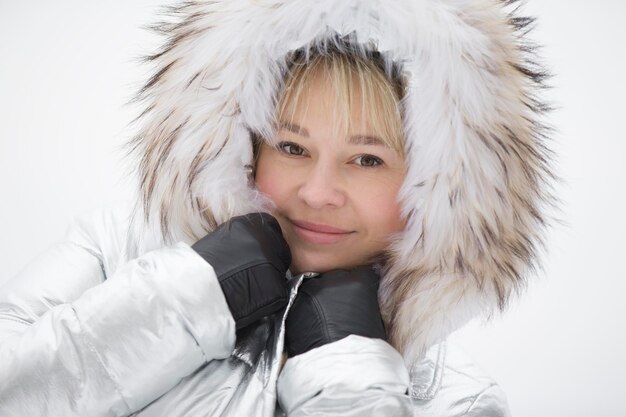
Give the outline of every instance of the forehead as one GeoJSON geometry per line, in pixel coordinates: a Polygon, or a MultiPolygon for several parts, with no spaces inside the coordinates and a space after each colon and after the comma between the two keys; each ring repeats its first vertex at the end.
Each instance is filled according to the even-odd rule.
{"type": "Polygon", "coordinates": [[[301,97],[298,108],[291,109],[279,119],[276,127],[281,134],[294,135],[298,137],[307,139],[334,138],[350,145],[362,145],[383,147],[402,153],[390,138],[391,134],[378,126],[368,123],[369,118],[360,115],[368,110],[355,111],[356,106],[352,105],[352,109],[348,109],[346,105],[339,105],[329,104],[325,97],[301,97]],[[305,103],[306,100],[317,100],[319,101],[305,103]]]}
{"type": "Polygon", "coordinates": [[[330,56],[323,59],[300,65],[289,75],[278,104],[276,127],[297,134],[307,132],[311,137],[319,132],[336,136],[346,136],[350,142],[363,144],[382,144],[404,154],[404,137],[398,99],[391,81],[373,63],[369,64],[343,57],[335,59],[330,56]]]}
{"type": "MultiPolygon", "coordinates": [[[[389,147],[389,145],[381,138],[373,134],[362,133],[361,133],[347,135],[347,142],[356,145],[371,145],[389,147]]],[[[306,127],[300,125],[293,122],[281,121],[279,123],[278,129],[288,131],[305,138],[311,138],[311,135],[306,127]]]]}

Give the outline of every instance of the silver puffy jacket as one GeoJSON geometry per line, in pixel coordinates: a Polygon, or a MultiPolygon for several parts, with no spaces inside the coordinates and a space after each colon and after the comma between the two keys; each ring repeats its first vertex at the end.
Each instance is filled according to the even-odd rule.
{"type": "MultiPolygon", "coordinates": [[[[296,416],[508,416],[506,400],[500,388],[452,347],[444,342],[432,347],[426,355],[407,369],[400,354],[385,341],[352,336],[283,361],[284,320],[289,311],[270,317],[236,334],[234,322],[211,266],[183,242],[151,251],[131,260],[126,254],[128,212],[123,204],[82,217],[73,224],[65,241],[50,248],[0,289],[0,416],[82,416],[296,416]]],[[[291,301],[295,298],[303,276],[291,278],[291,301]]]]}

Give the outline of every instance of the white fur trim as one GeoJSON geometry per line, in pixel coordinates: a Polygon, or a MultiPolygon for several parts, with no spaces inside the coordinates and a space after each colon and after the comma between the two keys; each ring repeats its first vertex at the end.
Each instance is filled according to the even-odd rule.
{"type": "Polygon", "coordinates": [[[286,53],[308,45],[326,48],[324,41],[338,34],[349,36],[366,47],[377,49],[389,63],[396,62],[409,79],[408,93],[403,103],[409,172],[399,195],[409,224],[395,244],[380,289],[380,304],[392,343],[410,361],[476,315],[504,306],[510,294],[522,288],[529,268],[533,268],[545,223],[544,203],[550,203],[549,180],[553,178],[548,165],[550,151],[545,147],[541,116],[544,108],[535,98],[535,91],[542,86],[542,74],[528,62],[529,53],[521,37],[526,21],[509,13],[506,2],[495,0],[232,0],[224,1],[190,1],[170,10],[171,21],[156,27],[169,38],[163,49],[147,60],[156,66],[155,74],[138,96],[146,104],[141,131],[129,145],[138,158],[141,187],[132,233],[137,253],[180,240],[190,243],[232,216],[265,209],[268,203],[248,183],[246,166],[251,164],[250,130],[270,134],[273,114],[286,67],[286,53]]]}

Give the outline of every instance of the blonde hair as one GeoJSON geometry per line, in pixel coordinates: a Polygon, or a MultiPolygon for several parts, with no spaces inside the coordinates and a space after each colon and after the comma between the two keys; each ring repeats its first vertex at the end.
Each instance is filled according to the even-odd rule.
{"type": "MultiPolygon", "coordinates": [[[[402,121],[401,102],[404,95],[405,82],[398,69],[390,75],[384,69],[382,59],[377,53],[365,57],[361,54],[335,50],[312,53],[297,51],[293,54],[285,82],[277,103],[275,126],[281,121],[293,122],[293,117],[303,92],[309,88],[311,80],[318,76],[322,76],[331,83],[332,89],[335,93],[332,102],[338,115],[338,122],[333,128],[337,130],[341,127],[349,130],[353,129],[352,111],[355,105],[361,105],[361,113],[369,128],[388,146],[397,152],[404,158],[405,154],[404,130],[402,121]],[[360,93],[360,103],[355,99],[360,93]]],[[[262,140],[258,134],[252,132],[254,157],[252,168],[253,172],[259,153],[259,148],[262,140]]],[[[271,143],[273,138],[265,138],[271,143]]]]}
{"type": "Polygon", "coordinates": [[[317,76],[322,76],[331,83],[332,89],[335,93],[333,99],[339,122],[335,129],[341,126],[349,130],[353,127],[352,112],[355,105],[361,105],[361,113],[369,127],[388,146],[404,156],[404,135],[400,104],[404,93],[404,87],[401,79],[391,80],[382,68],[382,63],[354,54],[336,51],[327,51],[323,53],[317,53],[307,61],[296,58],[291,66],[283,91],[278,103],[276,112],[277,122],[282,118],[292,120],[295,109],[298,105],[302,94],[309,86],[311,80],[317,76]],[[360,93],[360,103],[355,99],[360,93]]]}

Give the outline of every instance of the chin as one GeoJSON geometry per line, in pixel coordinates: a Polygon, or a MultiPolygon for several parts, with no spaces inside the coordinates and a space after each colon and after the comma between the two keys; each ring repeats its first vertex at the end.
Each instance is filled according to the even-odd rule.
{"type": "Polygon", "coordinates": [[[322,273],[339,269],[349,269],[358,265],[358,263],[351,262],[345,258],[335,257],[329,257],[328,255],[295,253],[296,254],[292,254],[292,263],[290,269],[293,275],[295,275],[306,272],[313,272],[322,273]]]}

